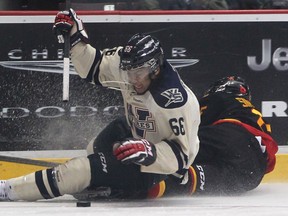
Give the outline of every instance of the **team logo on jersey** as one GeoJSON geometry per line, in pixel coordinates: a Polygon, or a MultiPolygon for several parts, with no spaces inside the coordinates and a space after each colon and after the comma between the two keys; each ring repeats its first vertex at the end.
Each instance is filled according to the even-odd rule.
{"type": "Polygon", "coordinates": [[[179,90],[178,88],[170,88],[172,89],[168,89],[160,94],[168,99],[168,101],[164,106],[166,107],[173,103],[178,103],[183,102],[184,99],[183,98],[182,94],[179,90]]]}
{"type": "Polygon", "coordinates": [[[132,128],[139,137],[145,138],[146,136],[146,132],[155,132],[156,128],[155,127],[155,121],[152,116],[152,115],[148,110],[136,107],[132,111],[132,106],[130,105],[128,105],[128,113],[130,124],[131,124],[132,128]]]}

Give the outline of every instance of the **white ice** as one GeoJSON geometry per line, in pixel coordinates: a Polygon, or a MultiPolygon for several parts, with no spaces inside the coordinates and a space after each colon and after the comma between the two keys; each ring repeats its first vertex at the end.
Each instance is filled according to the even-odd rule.
{"type": "Polygon", "coordinates": [[[288,205],[287,201],[288,195],[288,184],[265,183],[261,185],[256,189],[247,193],[237,196],[211,197],[203,197],[195,196],[189,197],[165,198],[153,200],[123,201],[104,201],[92,202],[90,207],[76,207],[76,200],[71,196],[66,196],[50,200],[42,200],[35,202],[0,202],[0,216],[79,216],[133,216],[171,216],[175,215],[184,216],[256,216],[288,216],[288,205]]]}

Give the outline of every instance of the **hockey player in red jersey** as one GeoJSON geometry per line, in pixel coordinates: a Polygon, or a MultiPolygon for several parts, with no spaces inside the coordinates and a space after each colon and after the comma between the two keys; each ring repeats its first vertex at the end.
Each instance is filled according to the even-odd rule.
{"type": "Polygon", "coordinates": [[[126,45],[102,50],[97,49],[91,46],[81,20],[71,8],[70,10],[57,13],[53,29],[56,33],[60,33],[59,38],[66,32],[70,33],[71,47],[71,60],[80,77],[93,84],[120,90],[122,94],[126,117],[117,119],[107,126],[96,139],[91,141],[89,146],[90,150],[88,157],[78,157],[56,167],[0,182],[0,199],[21,200],[30,200],[47,199],[67,194],[77,194],[87,188],[108,187],[121,192],[124,197],[146,197],[148,189],[170,175],[175,176],[182,184],[187,181],[187,170],[196,157],[199,148],[198,129],[200,121],[200,111],[197,99],[193,93],[182,81],[177,72],[166,60],[159,40],[150,35],[138,34],[132,36],[126,45]]]}
{"type": "Polygon", "coordinates": [[[271,126],[262,118],[262,114],[252,105],[250,89],[245,81],[241,77],[233,76],[229,76],[220,79],[213,83],[200,100],[201,114],[201,122],[198,134],[200,141],[200,145],[199,152],[189,170],[189,183],[184,185],[178,184],[176,180],[172,177],[160,184],[154,186],[153,190],[148,191],[152,197],[166,195],[211,194],[216,195],[246,192],[257,187],[266,173],[273,171],[276,160],[275,155],[278,150],[278,146],[271,135],[271,126]]]}

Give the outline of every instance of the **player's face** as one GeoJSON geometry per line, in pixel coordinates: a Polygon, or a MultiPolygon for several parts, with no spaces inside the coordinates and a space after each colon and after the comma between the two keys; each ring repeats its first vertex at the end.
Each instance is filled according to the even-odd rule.
{"type": "Polygon", "coordinates": [[[150,67],[142,67],[140,68],[134,69],[127,71],[128,76],[128,80],[133,86],[137,94],[142,94],[146,92],[149,87],[151,83],[151,80],[149,75],[150,73],[150,67]]]}

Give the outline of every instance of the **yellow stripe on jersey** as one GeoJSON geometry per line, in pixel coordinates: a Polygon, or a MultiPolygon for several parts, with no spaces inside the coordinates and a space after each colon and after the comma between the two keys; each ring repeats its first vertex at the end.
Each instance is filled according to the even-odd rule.
{"type": "MultiPolygon", "coordinates": [[[[239,120],[230,118],[226,118],[224,119],[220,119],[219,121],[223,121],[232,122],[242,122],[239,120]]],[[[218,122],[218,121],[217,121],[217,122],[218,122]]]]}

